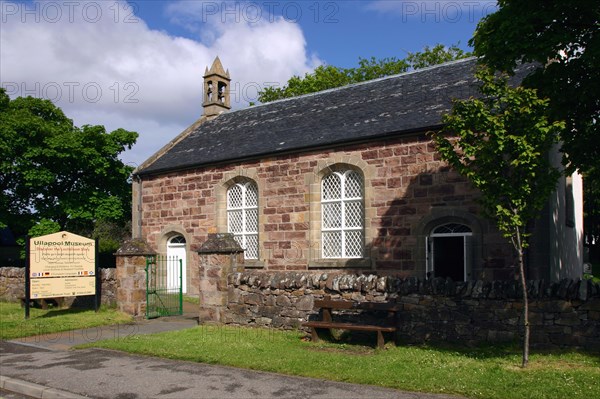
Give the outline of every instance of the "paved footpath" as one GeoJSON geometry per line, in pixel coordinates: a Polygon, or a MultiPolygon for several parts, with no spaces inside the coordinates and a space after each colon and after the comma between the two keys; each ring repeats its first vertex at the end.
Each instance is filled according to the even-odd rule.
{"type": "Polygon", "coordinates": [[[134,323],[130,325],[112,326],[9,341],[0,341],[0,389],[38,398],[79,398],[83,397],[129,399],[144,398],[224,398],[228,399],[245,398],[341,398],[448,399],[457,397],[402,392],[396,390],[268,373],[221,366],[132,355],[116,351],[100,349],[69,350],[73,345],[103,339],[187,328],[197,325],[196,321],[189,318],[172,317],[134,323]]]}

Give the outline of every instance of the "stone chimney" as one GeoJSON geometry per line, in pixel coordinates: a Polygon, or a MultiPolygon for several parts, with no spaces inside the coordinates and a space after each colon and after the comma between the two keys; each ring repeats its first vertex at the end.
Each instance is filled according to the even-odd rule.
{"type": "Polygon", "coordinates": [[[227,111],[231,108],[230,101],[230,89],[229,85],[231,80],[230,78],[229,71],[225,71],[218,56],[217,55],[210,69],[206,68],[204,78],[204,102],[203,100],[204,115],[208,120],[213,119],[222,113],[227,111]]]}

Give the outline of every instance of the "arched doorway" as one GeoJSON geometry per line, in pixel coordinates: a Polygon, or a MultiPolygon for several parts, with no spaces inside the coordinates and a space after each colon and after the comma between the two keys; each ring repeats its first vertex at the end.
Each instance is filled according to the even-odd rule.
{"type": "Polygon", "coordinates": [[[181,270],[181,275],[182,293],[186,294],[186,288],[187,284],[186,277],[186,241],[184,237],[180,235],[177,235],[170,238],[167,243],[167,289],[179,291],[179,271],[181,270]],[[179,267],[179,260],[181,260],[181,269],[179,267]]]}
{"type": "Polygon", "coordinates": [[[431,278],[435,277],[450,278],[455,281],[465,281],[471,278],[472,251],[471,238],[473,234],[471,228],[463,224],[455,223],[448,223],[435,227],[427,238],[427,276],[431,278]]]}

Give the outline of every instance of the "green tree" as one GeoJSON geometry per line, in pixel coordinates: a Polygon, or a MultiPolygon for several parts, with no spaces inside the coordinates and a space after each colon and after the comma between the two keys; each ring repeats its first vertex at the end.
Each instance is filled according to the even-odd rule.
{"type": "Polygon", "coordinates": [[[31,237],[37,237],[41,236],[55,233],[61,231],[61,226],[56,222],[51,220],[45,219],[41,219],[37,224],[33,226],[29,229],[28,234],[31,237]]]}
{"type": "Polygon", "coordinates": [[[133,168],[124,164],[117,156],[134,144],[137,138],[137,133],[119,129],[107,134],[105,127],[88,125],[78,128],[50,101],[30,97],[11,100],[0,88],[0,150],[2,154],[0,161],[0,222],[10,227],[16,235],[23,235],[43,220],[57,223],[62,229],[90,235],[97,221],[105,220],[123,224],[130,219],[131,189],[128,179],[133,168]]]}
{"type": "Polygon", "coordinates": [[[315,92],[401,73],[413,69],[418,69],[470,56],[470,53],[464,52],[455,44],[448,48],[439,43],[433,47],[426,46],[422,52],[411,53],[404,59],[399,59],[395,57],[381,59],[377,60],[373,57],[369,59],[359,57],[358,68],[344,68],[322,65],[318,67],[311,73],[307,73],[304,77],[296,76],[291,77],[284,87],[268,87],[259,92],[259,101],[263,103],[315,92]]]}
{"type": "MultiPolygon", "coordinates": [[[[42,219],[30,228],[27,234],[30,237],[37,237],[54,233],[61,231],[60,225],[56,222],[51,220],[46,219],[42,219]]],[[[21,259],[26,259],[26,246],[25,237],[21,237],[16,240],[17,244],[21,246],[20,255],[21,259]]]]}
{"type": "Polygon", "coordinates": [[[600,207],[600,163],[600,134],[600,2],[596,0],[578,0],[574,1],[556,0],[498,0],[498,11],[487,16],[480,21],[470,43],[474,48],[474,53],[487,65],[495,70],[511,72],[519,62],[537,62],[538,68],[523,82],[526,87],[537,88],[540,95],[550,99],[549,107],[554,118],[565,121],[566,127],[561,134],[563,162],[571,170],[578,169],[585,179],[586,215],[594,215],[600,207]]]}
{"type": "Polygon", "coordinates": [[[101,265],[110,265],[116,262],[113,254],[120,248],[124,241],[131,237],[131,219],[114,221],[105,219],[100,219],[95,222],[92,232],[87,234],[92,238],[98,239],[98,247],[101,265]]]}
{"type": "Polygon", "coordinates": [[[456,45],[452,45],[448,48],[441,44],[437,44],[430,48],[429,46],[425,46],[422,51],[414,53],[408,53],[406,60],[409,64],[411,68],[416,70],[435,65],[472,56],[471,52],[465,52],[456,45]]]}
{"type": "Polygon", "coordinates": [[[522,367],[526,367],[528,362],[529,342],[528,304],[524,263],[524,251],[528,244],[527,225],[537,217],[555,188],[560,171],[550,163],[548,155],[557,141],[558,136],[564,127],[564,123],[551,120],[548,115],[548,100],[539,98],[535,89],[508,86],[506,76],[495,77],[489,70],[482,68],[475,74],[482,82],[480,89],[483,98],[455,101],[451,113],[442,118],[445,126],[442,132],[433,134],[436,145],[443,159],[464,176],[481,192],[480,201],[483,213],[495,221],[502,234],[511,241],[517,254],[521,289],[524,303],[522,321],[524,330],[522,367]]]}

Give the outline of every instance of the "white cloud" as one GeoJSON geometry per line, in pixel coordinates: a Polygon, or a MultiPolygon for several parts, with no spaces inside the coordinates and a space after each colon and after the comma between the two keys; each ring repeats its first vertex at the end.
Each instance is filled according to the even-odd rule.
{"type": "Polygon", "coordinates": [[[257,21],[243,18],[220,22],[220,16],[211,15],[204,21],[193,18],[195,9],[202,8],[202,2],[180,2],[170,5],[169,15],[181,23],[189,22],[190,29],[212,32],[213,37],[195,40],[170,35],[166,32],[150,29],[147,24],[136,16],[126,2],[38,2],[27,4],[2,2],[0,32],[0,83],[12,97],[27,95],[52,99],[77,124],[103,124],[110,130],[121,127],[141,133],[137,145],[122,158],[139,164],[202,114],[202,76],[206,66],[210,66],[215,56],[219,55],[225,67],[231,71],[233,92],[232,99],[234,108],[245,107],[256,93],[256,88],[267,82],[285,83],[290,76],[310,71],[319,61],[307,54],[304,36],[299,26],[281,18],[263,18],[257,21]]]}

